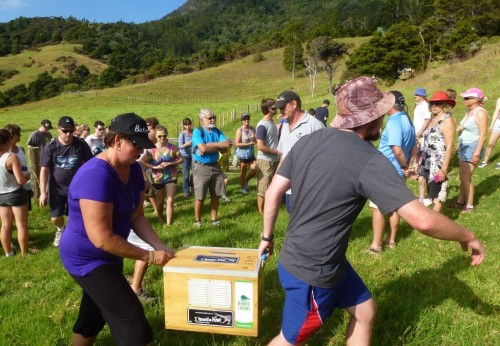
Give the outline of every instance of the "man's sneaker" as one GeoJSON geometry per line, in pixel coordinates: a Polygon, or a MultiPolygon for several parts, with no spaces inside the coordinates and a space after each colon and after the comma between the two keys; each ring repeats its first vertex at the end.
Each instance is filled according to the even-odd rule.
{"type": "Polygon", "coordinates": [[[242,194],[247,195],[248,195],[249,192],[248,191],[246,188],[241,188],[240,191],[242,194]]]}
{"type": "Polygon", "coordinates": [[[200,221],[195,221],[193,225],[196,227],[201,227],[202,226],[202,222],[200,221]]]}
{"type": "Polygon", "coordinates": [[[500,169],[500,163],[497,163],[496,165],[496,169],[500,169]]]}
{"type": "Polygon", "coordinates": [[[211,220],[211,225],[214,226],[218,226],[220,225],[220,221],[216,219],[217,220],[211,220]]]}
{"type": "Polygon", "coordinates": [[[135,292],[137,296],[142,303],[147,303],[155,299],[153,296],[152,296],[142,288],[139,291],[135,292]]]}
{"type": "Polygon", "coordinates": [[[60,231],[56,231],[55,238],[53,242],[53,244],[55,247],[59,247],[60,240],[62,235],[62,232],[60,231]]]}
{"type": "Polygon", "coordinates": [[[182,195],[186,198],[189,198],[190,197],[190,193],[188,192],[186,192],[182,195]]]}
{"type": "Polygon", "coordinates": [[[487,162],[484,161],[482,162],[478,165],[479,168],[483,168],[487,166],[487,162]]]}
{"type": "Polygon", "coordinates": [[[227,196],[228,195],[223,195],[222,194],[221,199],[224,200],[222,201],[227,203],[231,201],[227,196]]]}

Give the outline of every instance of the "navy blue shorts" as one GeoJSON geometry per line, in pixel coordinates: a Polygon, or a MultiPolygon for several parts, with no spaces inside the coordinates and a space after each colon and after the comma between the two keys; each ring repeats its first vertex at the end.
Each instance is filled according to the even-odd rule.
{"type": "Polygon", "coordinates": [[[342,309],[358,305],[370,299],[372,295],[367,288],[361,279],[347,261],[344,276],[340,282],[332,288],[323,288],[312,286],[302,281],[291,274],[278,262],[278,268],[279,278],[286,295],[283,311],[282,324],[282,331],[285,338],[288,342],[295,345],[305,341],[320,327],[333,312],[335,308],[342,309]]]}
{"type": "Polygon", "coordinates": [[[50,208],[50,214],[52,218],[68,215],[68,196],[60,195],[59,195],[55,193],[50,193],[49,191],[49,196],[48,196],[50,208]]]}

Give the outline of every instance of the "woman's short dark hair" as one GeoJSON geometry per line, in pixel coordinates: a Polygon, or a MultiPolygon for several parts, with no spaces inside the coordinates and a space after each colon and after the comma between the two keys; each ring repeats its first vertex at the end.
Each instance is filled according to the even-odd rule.
{"type": "Polygon", "coordinates": [[[21,136],[21,128],[17,125],[13,124],[9,124],[4,127],[4,129],[5,129],[10,133],[11,137],[15,135],[21,136]]]}
{"type": "Polygon", "coordinates": [[[190,118],[184,118],[182,122],[183,122],[183,125],[192,125],[192,122],[190,118]]]}
{"type": "Polygon", "coordinates": [[[115,142],[114,141],[115,137],[118,136],[118,139],[129,139],[129,137],[127,135],[123,134],[110,130],[108,130],[104,137],[104,144],[106,147],[107,148],[113,147],[115,142]]]}
{"type": "Polygon", "coordinates": [[[11,135],[9,131],[5,129],[0,129],[0,144],[3,145],[4,145],[11,139],[11,135]]]}

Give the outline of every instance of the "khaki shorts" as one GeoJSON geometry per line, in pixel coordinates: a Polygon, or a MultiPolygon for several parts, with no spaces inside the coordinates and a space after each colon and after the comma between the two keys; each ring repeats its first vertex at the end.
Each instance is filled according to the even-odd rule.
{"type": "Polygon", "coordinates": [[[209,165],[206,164],[204,165],[194,161],[193,170],[193,176],[194,190],[195,198],[202,201],[205,199],[208,189],[211,197],[215,196],[219,197],[223,195],[225,191],[224,184],[224,174],[222,173],[221,166],[217,163],[209,165]]]}
{"type": "Polygon", "coordinates": [[[261,159],[257,159],[257,195],[263,197],[265,196],[265,193],[269,186],[273,178],[277,168],[279,162],[274,162],[261,159]]]}

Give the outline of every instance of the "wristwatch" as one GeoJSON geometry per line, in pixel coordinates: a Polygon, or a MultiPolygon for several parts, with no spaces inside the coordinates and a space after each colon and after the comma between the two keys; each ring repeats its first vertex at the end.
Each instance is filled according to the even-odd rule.
{"type": "Polygon", "coordinates": [[[268,237],[265,237],[262,233],[261,240],[268,242],[270,242],[274,240],[274,234],[272,234],[268,237]]]}

